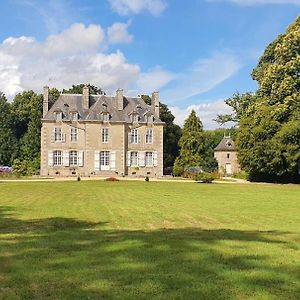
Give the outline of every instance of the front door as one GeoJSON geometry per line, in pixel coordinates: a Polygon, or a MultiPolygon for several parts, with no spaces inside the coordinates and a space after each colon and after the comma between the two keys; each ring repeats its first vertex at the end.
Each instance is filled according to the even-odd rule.
{"type": "Polygon", "coordinates": [[[231,175],[232,173],[232,168],[230,163],[226,163],[225,168],[226,173],[227,175],[231,175]]]}

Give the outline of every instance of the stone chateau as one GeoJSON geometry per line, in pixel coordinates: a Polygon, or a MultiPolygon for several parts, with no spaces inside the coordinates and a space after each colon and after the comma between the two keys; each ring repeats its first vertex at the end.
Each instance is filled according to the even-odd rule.
{"type": "Polygon", "coordinates": [[[43,113],[41,136],[41,176],[48,176],[102,176],[140,176],[159,177],[163,175],[163,130],[164,124],[159,117],[159,92],[153,92],[151,100],[151,105],[147,105],[140,97],[127,97],[123,95],[123,90],[118,89],[115,96],[97,95],[89,95],[89,88],[85,86],[82,94],[62,94],[49,110],[49,88],[44,86],[43,113]]]}

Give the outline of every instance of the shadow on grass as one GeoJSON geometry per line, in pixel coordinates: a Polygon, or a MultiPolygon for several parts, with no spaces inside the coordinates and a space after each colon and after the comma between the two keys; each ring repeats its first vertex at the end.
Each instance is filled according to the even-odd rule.
{"type": "Polygon", "coordinates": [[[229,230],[204,230],[197,228],[173,229],[163,229],[151,231],[110,230],[105,227],[106,223],[94,223],[68,218],[55,218],[28,220],[20,220],[13,217],[13,211],[4,207],[0,209],[0,298],[9,299],[214,299],[242,299],[254,297],[277,297],[283,299],[296,299],[299,292],[297,285],[299,270],[295,264],[280,265],[272,263],[272,253],[279,247],[287,247],[283,239],[287,232],[267,231],[268,232],[229,230]]]}

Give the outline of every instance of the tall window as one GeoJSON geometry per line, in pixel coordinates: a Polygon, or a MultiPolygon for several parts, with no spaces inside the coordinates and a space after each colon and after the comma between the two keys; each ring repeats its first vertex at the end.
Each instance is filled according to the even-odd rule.
{"type": "Polygon", "coordinates": [[[101,151],[100,154],[100,166],[109,166],[109,156],[110,152],[108,151],[101,151]]]}
{"type": "Polygon", "coordinates": [[[150,128],[148,128],[146,132],[146,142],[147,144],[151,144],[153,141],[153,130],[150,128]]]}
{"type": "Polygon", "coordinates": [[[131,132],[131,143],[136,144],[138,143],[138,130],[136,129],[132,129],[131,132]]]}
{"type": "Polygon", "coordinates": [[[53,165],[56,166],[61,166],[62,164],[62,151],[54,151],[53,154],[53,165]]]}
{"type": "Polygon", "coordinates": [[[138,153],[136,152],[131,152],[130,155],[130,166],[138,166],[138,153]]]}
{"type": "Polygon", "coordinates": [[[102,128],[102,142],[104,143],[108,143],[109,135],[109,129],[107,128],[102,128]]]}
{"type": "Polygon", "coordinates": [[[153,166],[153,152],[146,152],[145,159],[146,166],[153,166]]]}
{"type": "Polygon", "coordinates": [[[61,128],[54,128],[54,141],[62,141],[62,132],[61,128]]]}
{"type": "Polygon", "coordinates": [[[70,151],[69,154],[69,162],[70,166],[77,166],[78,164],[78,152],[76,151],[70,151]]]}
{"type": "Polygon", "coordinates": [[[71,142],[77,142],[78,138],[78,129],[74,127],[71,127],[71,142]]]}

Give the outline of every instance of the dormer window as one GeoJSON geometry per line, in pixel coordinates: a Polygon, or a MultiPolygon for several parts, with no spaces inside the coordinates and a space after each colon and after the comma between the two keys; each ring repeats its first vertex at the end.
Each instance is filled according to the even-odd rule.
{"type": "Polygon", "coordinates": [[[108,122],[109,120],[109,113],[102,113],[102,118],[103,122],[108,122]]]}
{"type": "Polygon", "coordinates": [[[57,111],[55,112],[54,113],[54,117],[56,121],[62,121],[62,112],[61,111],[57,111]]]}
{"type": "Polygon", "coordinates": [[[153,115],[148,115],[147,117],[146,115],[146,120],[148,124],[154,123],[153,122],[153,115]]]}
{"type": "Polygon", "coordinates": [[[139,119],[139,115],[137,114],[133,114],[132,117],[132,123],[138,123],[139,119]]]}
{"type": "Polygon", "coordinates": [[[226,143],[228,147],[232,147],[232,143],[229,141],[226,143]]]}
{"type": "Polygon", "coordinates": [[[77,121],[79,117],[79,116],[78,112],[72,112],[71,115],[71,120],[73,121],[77,121]]]}

